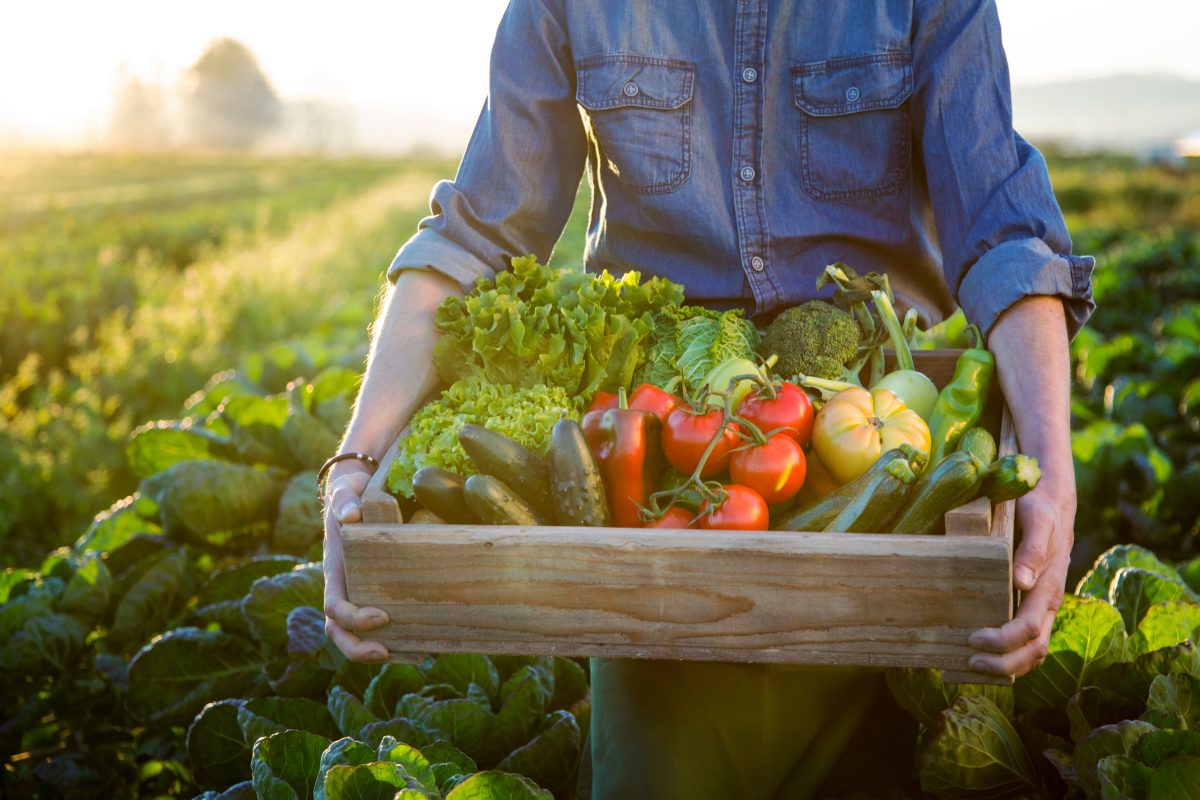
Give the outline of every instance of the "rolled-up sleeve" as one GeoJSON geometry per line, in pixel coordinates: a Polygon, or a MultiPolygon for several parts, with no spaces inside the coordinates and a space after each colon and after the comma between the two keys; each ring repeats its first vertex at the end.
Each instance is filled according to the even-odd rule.
{"type": "Polygon", "coordinates": [[[488,277],[510,257],[533,253],[545,262],[567,222],[586,159],[586,138],[576,104],[574,68],[562,11],[549,0],[512,0],[500,23],[491,54],[489,94],[453,181],[440,181],[431,194],[431,214],[420,222],[417,232],[400,248],[387,273],[393,282],[404,269],[433,269],[470,288],[478,277],[488,277]]]}
{"type": "Polygon", "coordinates": [[[1056,295],[1064,301],[1069,336],[1073,338],[1094,310],[1091,281],[1094,258],[1071,255],[1071,242],[1041,153],[1013,131],[1009,77],[995,4],[990,0],[918,0],[913,47],[914,72],[913,115],[914,134],[926,173],[942,254],[946,281],[970,321],[979,324],[986,334],[1006,308],[1029,295],[1056,295]]]}

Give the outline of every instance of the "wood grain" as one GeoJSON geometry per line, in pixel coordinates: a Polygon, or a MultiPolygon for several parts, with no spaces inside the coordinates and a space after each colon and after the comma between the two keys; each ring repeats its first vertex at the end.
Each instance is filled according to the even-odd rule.
{"type": "Polygon", "coordinates": [[[406,426],[389,448],[378,468],[372,476],[361,498],[363,521],[369,524],[401,524],[403,520],[399,505],[395,497],[386,490],[386,481],[403,439],[408,430],[406,426]]]}
{"type": "Polygon", "coordinates": [[[376,636],[390,649],[413,651],[548,654],[790,663],[930,666],[962,671],[971,652],[965,638],[976,628],[1001,624],[1008,597],[1008,557],[1004,544],[988,537],[886,536],[865,534],[747,533],[493,526],[358,526],[343,532],[350,601],[384,609],[394,621],[376,636]]]}

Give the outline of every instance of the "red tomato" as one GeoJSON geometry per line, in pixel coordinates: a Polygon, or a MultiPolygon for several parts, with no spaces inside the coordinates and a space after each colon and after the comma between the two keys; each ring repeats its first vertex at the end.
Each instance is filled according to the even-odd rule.
{"type": "Polygon", "coordinates": [[[700,414],[694,413],[690,407],[680,406],[673,410],[664,421],[662,443],[664,453],[669,463],[676,469],[686,475],[693,474],[710,443],[720,434],[720,438],[706,462],[700,477],[711,477],[724,471],[728,466],[730,450],[740,443],[737,425],[731,422],[721,434],[723,412],[719,409],[712,409],[700,414]]]}
{"type": "Polygon", "coordinates": [[[695,514],[680,506],[672,506],[664,515],[658,519],[644,524],[643,528],[670,529],[685,529],[690,527],[695,514]]]}
{"type": "Polygon", "coordinates": [[[752,423],[765,434],[780,428],[787,429],[782,432],[794,439],[802,446],[807,443],[812,433],[814,414],[810,399],[803,389],[790,382],[783,382],[776,389],[776,396],[772,399],[761,389],[749,395],[738,408],[737,415],[752,423]]]}
{"type": "Polygon", "coordinates": [[[594,396],[585,413],[589,413],[595,411],[601,411],[618,408],[619,402],[619,398],[618,394],[600,391],[597,391],[594,396]]]}
{"type": "Polygon", "coordinates": [[[769,521],[769,511],[763,498],[754,490],[744,486],[732,484],[722,486],[727,495],[723,503],[714,510],[703,509],[698,522],[699,528],[711,530],[767,530],[769,521]]]}
{"type": "Polygon", "coordinates": [[[649,383],[638,386],[630,395],[628,403],[629,408],[648,411],[658,416],[663,422],[669,414],[679,404],[679,399],[670,393],[649,383]]]}
{"type": "Polygon", "coordinates": [[[799,444],[785,433],[779,433],[769,437],[765,444],[733,451],[730,462],[730,476],[735,483],[749,487],[758,493],[769,506],[783,503],[794,497],[804,484],[807,470],[805,456],[799,444]]]}

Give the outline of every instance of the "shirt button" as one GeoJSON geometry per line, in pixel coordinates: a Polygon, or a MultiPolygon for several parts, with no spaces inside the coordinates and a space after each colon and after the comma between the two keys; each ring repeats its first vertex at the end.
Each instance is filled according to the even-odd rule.
{"type": "Polygon", "coordinates": [[[637,84],[632,81],[628,81],[623,88],[623,92],[626,96],[631,97],[637,96],[639,94],[640,90],[637,84]]]}
{"type": "Polygon", "coordinates": [[[764,260],[758,256],[753,256],[750,261],[751,266],[755,271],[759,272],[763,271],[765,264],[764,260]]]}
{"type": "Polygon", "coordinates": [[[860,97],[860,91],[857,86],[852,86],[847,89],[845,94],[846,98],[849,102],[856,102],[860,97]]]}
{"type": "Polygon", "coordinates": [[[740,176],[743,181],[750,182],[755,178],[756,173],[754,169],[748,165],[740,169],[740,176]]]}
{"type": "Polygon", "coordinates": [[[743,82],[752,83],[757,79],[758,76],[757,69],[750,67],[743,69],[742,76],[743,82]]]}

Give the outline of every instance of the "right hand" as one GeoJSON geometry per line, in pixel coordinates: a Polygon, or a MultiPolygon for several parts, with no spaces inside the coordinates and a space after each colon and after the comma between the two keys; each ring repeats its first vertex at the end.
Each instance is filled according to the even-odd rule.
{"type": "Polygon", "coordinates": [[[362,638],[358,635],[386,624],[390,620],[385,612],[376,608],[354,606],[347,598],[341,537],[341,524],[361,521],[361,497],[370,478],[369,472],[361,465],[351,462],[343,462],[334,465],[331,471],[326,496],[324,519],[325,536],[323,557],[325,630],[328,636],[350,661],[374,663],[385,661],[389,653],[381,643],[362,638]]]}

